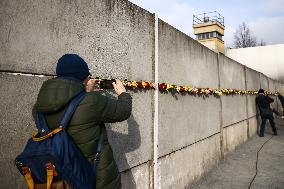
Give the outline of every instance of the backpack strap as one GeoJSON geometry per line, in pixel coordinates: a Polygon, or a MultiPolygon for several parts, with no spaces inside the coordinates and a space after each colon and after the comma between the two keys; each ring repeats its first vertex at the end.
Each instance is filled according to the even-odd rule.
{"type": "Polygon", "coordinates": [[[36,125],[38,129],[38,132],[37,132],[32,135],[32,139],[37,142],[40,141],[44,140],[58,133],[67,127],[70,120],[77,107],[86,95],[86,93],[87,92],[83,91],[80,93],[72,99],[64,113],[64,114],[60,122],[60,124],[59,128],[57,128],[51,131],[50,130],[47,125],[47,124],[46,120],[44,116],[41,112],[37,112],[37,121],[36,125]],[[48,133],[44,135],[43,133],[48,133]],[[41,135],[41,137],[38,136],[41,135]]]}
{"type": "Polygon", "coordinates": [[[36,119],[37,117],[36,126],[38,130],[38,131],[42,133],[45,132],[49,133],[50,131],[48,127],[44,116],[43,113],[39,112],[37,112],[36,115],[37,116],[36,119]]]}
{"type": "Polygon", "coordinates": [[[34,189],[34,181],[32,176],[31,171],[29,167],[24,166],[23,168],[22,166],[22,171],[28,186],[28,189],[34,189]]]}
{"type": "Polygon", "coordinates": [[[83,91],[77,95],[77,96],[72,99],[64,113],[64,114],[60,122],[60,124],[59,128],[61,128],[66,129],[71,118],[77,107],[84,98],[86,96],[86,92],[84,91],[83,91]]]}
{"type": "Polygon", "coordinates": [[[55,175],[55,169],[53,164],[49,163],[47,163],[46,168],[47,179],[46,182],[47,180],[46,184],[47,188],[46,186],[47,189],[51,189],[51,185],[52,185],[53,178],[55,175]]]}
{"type": "MultiPolygon", "coordinates": [[[[86,95],[86,93],[87,92],[83,91],[72,100],[66,110],[62,119],[60,123],[60,128],[66,129],[67,126],[71,118],[77,107],[86,95]]],[[[93,166],[93,172],[96,179],[96,172],[98,163],[100,159],[102,147],[103,137],[102,137],[103,135],[101,131],[100,134],[99,139],[97,144],[96,153],[93,166]]]]}

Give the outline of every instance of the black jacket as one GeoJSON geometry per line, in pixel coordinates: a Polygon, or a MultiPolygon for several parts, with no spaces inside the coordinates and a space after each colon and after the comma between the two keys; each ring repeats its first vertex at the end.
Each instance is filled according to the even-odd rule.
{"type": "Polygon", "coordinates": [[[266,96],[263,94],[259,94],[256,98],[256,103],[260,111],[261,118],[262,117],[264,117],[268,115],[272,115],[273,112],[271,108],[270,107],[270,103],[273,103],[274,101],[275,100],[268,96],[266,96]]]}

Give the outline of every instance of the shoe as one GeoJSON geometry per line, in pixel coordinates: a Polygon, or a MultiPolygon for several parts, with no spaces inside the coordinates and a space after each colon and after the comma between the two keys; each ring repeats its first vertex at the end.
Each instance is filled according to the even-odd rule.
{"type": "Polygon", "coordinates": [[[259,134],[259,137],[264,137],[264,134],[259,134]]]}
{"type": "Polygon", "coordinates": [[[277,136],[278,135],[277,132],[274,132],[273,135],[277,136]]]}

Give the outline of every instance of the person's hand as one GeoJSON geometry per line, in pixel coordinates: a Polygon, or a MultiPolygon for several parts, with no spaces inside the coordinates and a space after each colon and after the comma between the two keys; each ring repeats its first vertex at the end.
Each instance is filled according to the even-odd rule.
{"type": "Polygon", "coordinates": [[[112,84],[117,95],[119,96],[121,93],[126,92],[126,90],[121,81],[117,79],[115,80],[117,81],[112,83],[112,84]]]}
{"type": "Polygon", "coordinates": [[[85,85],[85,91],[88,92],[93,92],[95,88],[95,83],[96,85],[97,81],[96,79],[89,79],[85,85]]]}

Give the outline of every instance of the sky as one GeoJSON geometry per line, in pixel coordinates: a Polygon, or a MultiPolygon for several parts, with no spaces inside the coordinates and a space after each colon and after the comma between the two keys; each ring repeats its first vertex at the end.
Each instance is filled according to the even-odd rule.
{"type": "Polygon", "coordinates": [[[223,38],[226,47],[232,47],[234,34],[239,25],[244,22],[248,25],[253,35],[257,37],[258,41],[263,40],[267,45],[278,44],[284,44],[284,0],[236,0],[232,1],[226,0],[220,0],[216,1],[208,0],[131,0],[129,1],[153,13],[159,14],[158,17],[176,28],[194,38],[192,24],[193,15],[208,12],[217,11],[224,17],[225,33],[223,38]]]}

